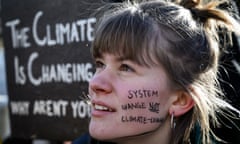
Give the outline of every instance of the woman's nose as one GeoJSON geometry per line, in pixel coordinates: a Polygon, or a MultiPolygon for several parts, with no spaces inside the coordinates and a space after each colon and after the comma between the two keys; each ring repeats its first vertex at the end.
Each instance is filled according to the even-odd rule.
{"type": "Polygon", "coordinates": [[[98,73],[95,73],[95,74],[91,80],[89,82],[89,90],[92,91],[97,94],[101,93],[103,94],[110,93],[112,90],[112,80],[111,75],[108,69],[104,69],[104,70],[98,73]]]}

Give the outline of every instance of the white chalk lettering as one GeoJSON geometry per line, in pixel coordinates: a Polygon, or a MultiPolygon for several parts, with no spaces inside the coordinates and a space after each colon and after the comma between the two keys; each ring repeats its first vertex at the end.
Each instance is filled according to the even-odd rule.
{"type": "Polygon", "coordinates": [[[19,18],[14,20],[6,22],[6,26],[9,27],[10,27],[11,31],[12,42],[13,48],[19,48],[17,47],[27,48],[31,46],[31,45],[28,41],[28,37],[27,33],[28,33],[30,29],[28,27],[20,28],[22,29],[17,29],[16,27],[20,22],[19,18]]]}
{"type": "Polygon", "coordinates": [[[11,113],[15,115],[28,115],[29,113],[29,106],[30,102],[24,101],[20,101],[16,102],[12,101],[10,102],[11,112],[11,113]]]}
{"type": "Polygon", "coordinates": [[[14,57],[14,61],[15,79],[16,84],[18,84],[22,85],[26,84],[27,79],[29,79],[29,82],[35,86],[38,86],[44,83],[51,83],[55,82],[59,83],[60,82],[70,84],[74,82],[89,82],[93,75],[92,68],[93,70],[93,65],[90,63],[72,63],[52,64],[46,65],[44,64],[39,67],[40,66],[35,66],[34,63],[40,55],[36,52],[33,52],[30,56],[27,63],[26,75],[25,72],[24,65],[21,65],[17,56],[14,57]],[[34,73],[34,70],[39,69],[40,67],[40,74],[38,74],[34,73]]]}
{"type": "Polygon", "coordinates": [[[33,114],[36,115],[43,115],[51,117],[54,116],[60,117],[61,116],[66,116],[67,113],[66,108],[68,104],[68,101],[60,100],[56,101],[50,100],[37,100],[39,101],[35,101],[33,107],[33,114]]]}
{"type": "Polygon", "coordinates": [[[92,68],[93,67],[91,63],[81,64],[72,64],[69,63],[65,64],[47,65],[43,65],[42,68],[42,83],[59,82],[70,83],[83,81],[81,82],[88,82],[91,78],[93,75],[94,74],[90,71],[92,68]]]}
{"type": "Polygon", "coordinates": [[[71,104],[73,114],[73,118],[79,118],[77,117],[82,118],[87,118],[88,116],[88,119],[91,115],[91,106],[82,101],[72,101],[71,104]]]}
{"type": "Polygon", "coordinates": [[[41,19],[44,15],[43,11],[38,11],[33,18],[32,27],[23,27],[19,28],[21,23],[20,19],[16,19],[9,21],[5,22],[5,26],[10,28],[12,41],[13,48],[21,48],[19,47],[26,48],[31,47],[31,43],[27,40],[29,40],[29,32],[31,31],[34,42],[39,46],[44,47],[42,46],[47,46],[64,45],[65,43],[82,42],[86,41],[91,42],[94,38],[93,34],[94,30],[94,26],[96,22],[96,18],[92,17],[85,19],[79,19],[70,23],[71,22],[64,23],[58,22],[60,23],[52,24],[45,24],[44,26],[42,22],[41,24],[41,19]],[[46,29],[41,29],[44,28],[46,29]],[[41,35],[40,33],[41,30],[41,35]]]}
{"type": "MultiPolygon", "coordinates": [[[[35,52],[30,55],[27,65],[27,72],[29,80],[34,86],[38,86],[44,83],[61,82],[70,84],[74,82],[86,82],[90,81],[91,77],[93,76],[93,72],[91,70],[94,66],[90,63],[83,64],[75,63],[57,64],[43,65],[39,68],[41,68],[41,74],[39,75],[33,74],[34,66],[34,62],[39,56],[40,55],[36,52],[35,52]]],[[[16,69],[15,74],[17,78],[16,79],[16,83],[23,84],[21,85],[25,84],[26,78],[23,72],[24,67],[19,66],[18,61],[19,60],[16,60],[15,65],[16,69]]]]}
{"type": "Polygon", "coordinates": [[[45,37],[41,39],[39,38],[37,29],[39,28],[37,26],[39,18],[43,15],[43,12],[41,11],[39,11],[35,16],[33,23],[32,29],[33,37],[37,45],[38,44],[40,46],[46,45],[45,44],[47,40],[46,39],[46,37],[45,37]]]}
{"type": "Polygon", "coordinates": [[[88,29],[87,34],[88,41],[93,41],[93,33],[94,29],[92,25],[92,24],[96,23],[96,18],[90,18],[89,20],[88,18],[87,27],[87,31],[88,29]]]}
{"type": "Polygon", "coordinates": [[[38,11],[35,16],[33,21],[32,30],[34,40],[37,45],[42,46],[51,46],[58,45],[56,44],[62,45],[66,43],[70,43],[82,41],[85,41],[85,39],[89,41],[93,41],[94,36],[93,38],[94,25],[96,22],[96,18],[91,18],[79,20],[75,21],[71,23],[64,23],[66,24],[61,23],[57,23],[54,25],[46,24],[45,35],[41,39],[38,34],[39,28],[38,30],[38,25],[41,19],[40,19],[43,15],[43,11],[38,11]]]}
{"type": "Polygon", "coordinates": [[[19,60],[17,56],[14,57],[14,62],[15,76],[15,80],[16,84],[19,84],[24,85],[26,82],[26,76],[24,72],[24,67],[23,66],[19,64],[19,60]]]}
{"type": "Polygon", "coordinates": [[[85,41],[85,36],[83,32],[84,30],[84,25],[88,22],[85,20],[80,20],[76,22],[78,26],[79,24],[80,28],[80,32],[81,30],[80,36],[82,41],[85,41]]]}
{"type": "Polygon", "coordinates": [[[32,73],[32,69],[33,61],[38,57],[38,53],[35,52],[31,54],[29,58],[28,64],[27,68],[28,66],[28,75],[29,79],[32,83],[33,85],[37,86],[41,84],[41,79],[39,78],[37,79],[36,77],[35,79],[32,73]]]}

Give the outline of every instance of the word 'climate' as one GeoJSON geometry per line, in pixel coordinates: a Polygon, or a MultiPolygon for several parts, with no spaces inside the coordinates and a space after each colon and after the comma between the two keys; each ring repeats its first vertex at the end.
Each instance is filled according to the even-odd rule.
{"type": "Polygon", "coordinates": [[[45,28],[43,31],[42,28],[44,24],[41,20],[43,16],[44,13],[42,11],[38,11],[35,15],[31,26],[27,26],[20,28],[21,21],[20,19],[16,19],[6,22],[5,26],[10,28],[11,32],[12,44],[13,48],[21,48],[19,47],[26,48],[31,47],[31,43],[29,40],[29,35],[32,34],[33,39],[37,46],[46,46],[63,45],[66,43],[80,42],[87,41],[92,41],[94,37],[93,38],[94,25],[96,22],[96,18],[79,19],[70,23],[71,22],[64,23],[58,22],[60,23],[52,24],[45,24],[45,28]]]}

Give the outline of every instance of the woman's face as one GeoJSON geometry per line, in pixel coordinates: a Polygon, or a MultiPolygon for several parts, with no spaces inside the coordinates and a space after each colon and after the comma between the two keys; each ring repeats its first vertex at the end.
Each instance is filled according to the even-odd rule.
{"type": "Polygon", "coordinates": [[[164,124],[167,117],[170,104],[169,99],[171,93],[168,82],[169,80],[166,73],[160,66],[156,67],[147,67],[141,66],[129,60],[126,60],[111,54],[105,54],[101,57],[96,59],[96,72],[89,84],[89,93],[91,97],[92,107],[92,115],[89,128],[90,134],[95,138],[102,140],[109,140],[139,135],[160,129],[164,124]]]}

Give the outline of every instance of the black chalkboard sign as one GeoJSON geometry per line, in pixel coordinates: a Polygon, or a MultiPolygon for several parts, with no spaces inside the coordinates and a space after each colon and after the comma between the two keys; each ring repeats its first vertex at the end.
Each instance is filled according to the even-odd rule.
{"type": "Polygon", "coordinates": [[[100,5],[98,1],[94,0],[2,0],[2,21],[4,45],[5,49],[8,93],[10,101],[9,104],[11,124],[11,132],[13,137],[28,138],[40,138],[58,140],[66,140],[73,139],[77,137],[87,130],[90,113],[90,106],[85,103],[81,99],[83,93],[87,93],[88,82],[93,75],[94,70],[90,54],[90,44],[93,39],[94,26],[96,22],[96,18],[90,15],[100,5]]]}

